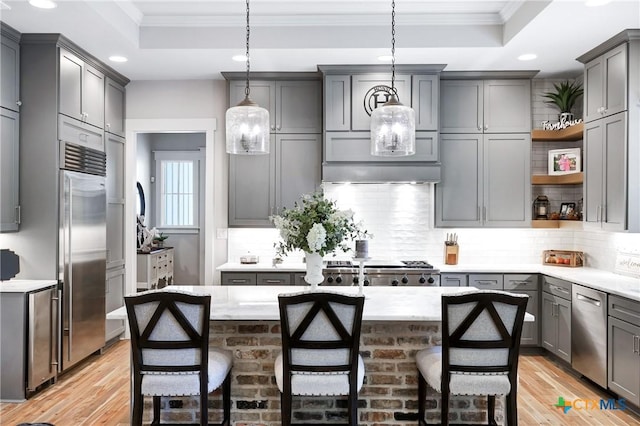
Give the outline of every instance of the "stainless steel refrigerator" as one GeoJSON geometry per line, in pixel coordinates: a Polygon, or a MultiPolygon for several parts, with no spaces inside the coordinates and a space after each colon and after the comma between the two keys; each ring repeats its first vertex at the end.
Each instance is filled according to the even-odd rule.
{"type": "Polygon", "coordinates": [[[60,171],[59,259],[59,279],[62,283],[62,310],[61,369],[64,371],[105,346],[106,225],[105,158],[104,152],[67,143],[64,147],[64,169],[60,171]]]}

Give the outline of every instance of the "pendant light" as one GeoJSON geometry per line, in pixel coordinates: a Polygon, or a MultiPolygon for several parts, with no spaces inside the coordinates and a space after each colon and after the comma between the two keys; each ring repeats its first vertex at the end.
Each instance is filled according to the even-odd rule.
{"type": "Polygon", "coordinates": [[[269,154],[269,142],[270,138],[269,129],[269,112],[250,99],[250,88],[249,81],[250,67],[249,46],[250,32],[249,17],[250,13],[249,0],[246,0],[246,77],[245,96],[244,100],[234,107],[229,108],[226,113],[226,151],[230,154],[252,155],[269,154]]]}
{"type": "Polygon", "coordinates": [[[392,65],[391,94],[389,100],[383,105],[372,112],[371,117],[370,129],[371,133],[371,155],[378,156],[407,156],[415,154],[415,113],[413,109],[403,105],[399,102],[395,85],[395,0],[392,0],[392,50],[391,48],[392,65]]]}

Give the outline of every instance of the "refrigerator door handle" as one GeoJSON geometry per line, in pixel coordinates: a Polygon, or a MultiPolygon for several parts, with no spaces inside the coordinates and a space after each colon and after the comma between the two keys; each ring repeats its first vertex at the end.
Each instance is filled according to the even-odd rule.
{"type": "Polygon", "coordinates": [[[60,316],[61,304],[61,291],[55,288],[52,292],[51,304],[52,302],[51,328],[52,326],[51,335],[51,339],[52,339],[50,347],[51,353],[51,366],[57,373],[59,370],[59,363],[60,345],[61,339],[59,339],[59,335],[61,328],[60,316]]]}

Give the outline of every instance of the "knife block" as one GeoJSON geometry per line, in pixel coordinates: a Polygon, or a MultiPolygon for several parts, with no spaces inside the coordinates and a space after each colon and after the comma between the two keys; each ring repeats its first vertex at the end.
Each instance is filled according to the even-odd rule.
{"type": "Polygon", "coordinates": [[[456,245],[445,245],[444,258],[444,263],[448,265],[458,265],[459,247],[456,243],[456,245]]]}

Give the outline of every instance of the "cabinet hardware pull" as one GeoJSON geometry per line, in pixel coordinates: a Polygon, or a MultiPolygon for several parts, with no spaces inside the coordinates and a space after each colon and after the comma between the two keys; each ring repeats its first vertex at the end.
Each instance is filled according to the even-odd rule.
{"type": "Polygon", "coordinates": [[[569,294],[569,291],[566,289],[562,287],[550,284],[549,283],[549,287],[554,290],[567,294],[569,294]]]}
{"type": "Polygon", "coordinates": [[[487,125],[485,125],[484,128],[484,130],[488,130],[489,126],[487,125]]]}
{"type": "Polygon", "coordinates": [[[271,283],[270,284],[276,283],[280,283],[283,281],[280,280],[272,279],[268,279],[264,281],[267,283],[271,283]]]}
{"type": "Polygon", "coordinates": [[[22,104],[22,103],[19,99],[17,102],[16,100],[16,104],[19,108],[22,104]]]}
{"type": "Polygon", "coordinates": [[[244,279],[232,279],[231,282],[236,283],[244,283],[248,280],[244,279]]]}
{"type": "Polygon", "coordinates": [[[16,224],[21,224],[21,205],[19,205],[15,207],[16,213],[16,224]]]}
{"type": "Polygon", "coordinates": [[[639,336],[633,335],[633,353],[636,354],[640,355],[640,350],[636,348],[638,346],[636,342],[640,342],[639,336]]]}

